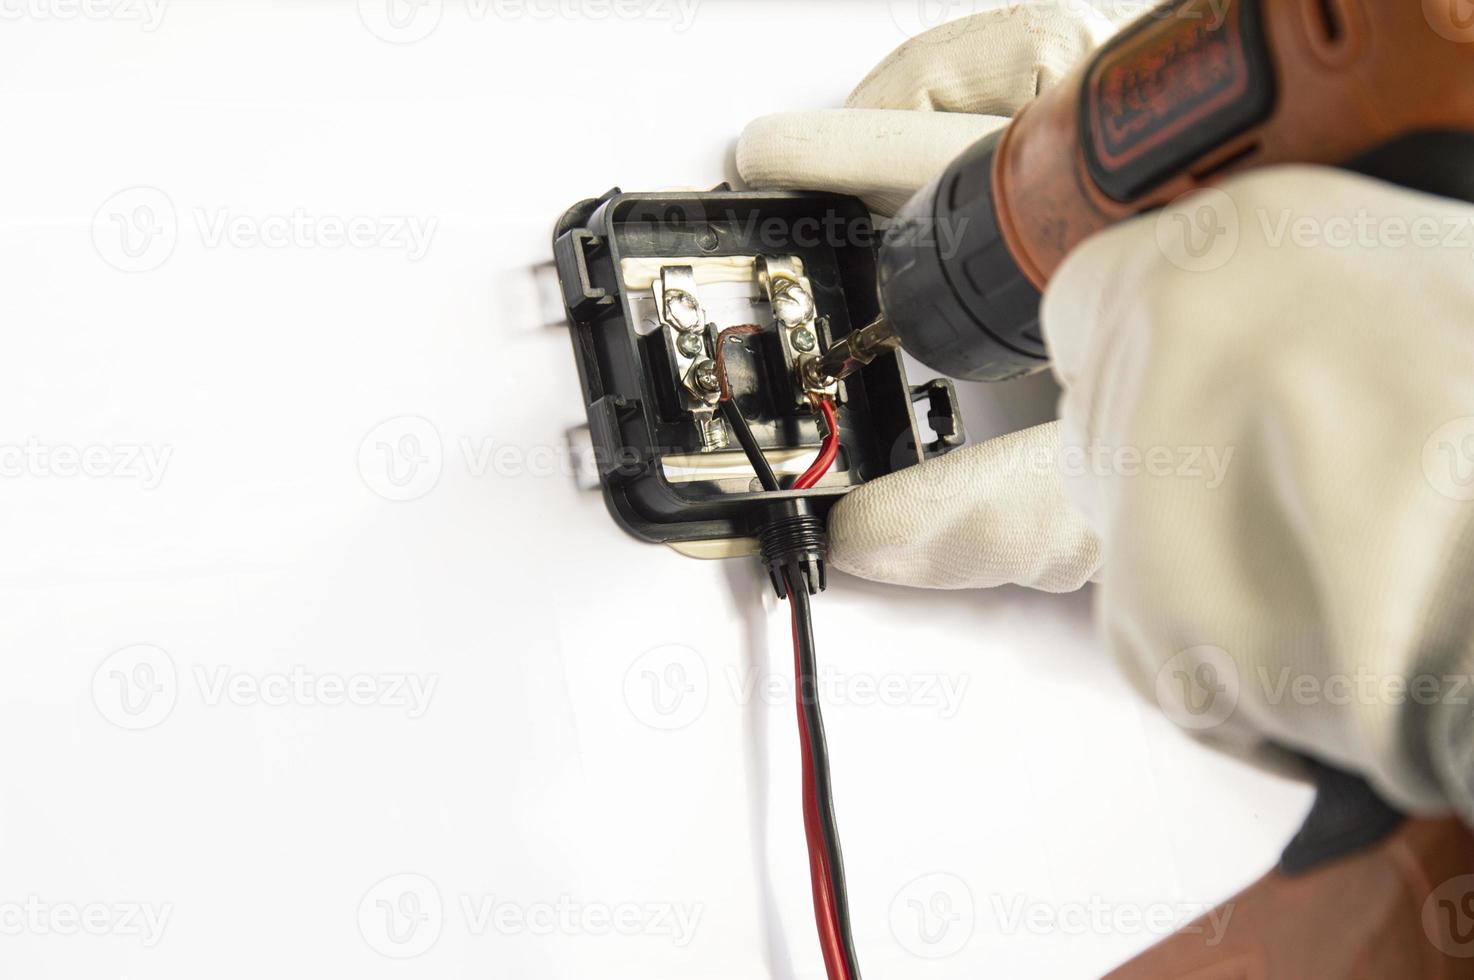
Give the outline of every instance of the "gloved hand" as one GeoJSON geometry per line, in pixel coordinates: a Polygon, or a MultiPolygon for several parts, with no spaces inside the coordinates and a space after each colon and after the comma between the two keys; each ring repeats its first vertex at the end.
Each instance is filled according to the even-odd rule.
{"type": "MultiPolygon", "coordinates": [[[[1072,588],[1088,577],[1095,554],[1108,556],[1096,602],[1108,642],[1137,687],[1182,727],[1247,750],[1276,744],[1362,774],[1392,804],[1417,813],[1453,808],[1474,821],[1474,329],[1474,208],[1333,170],[1299,167],[1255,172],[1089,239],[1071,254],[1045,292],[1043,330],[1062,386],[1061,423],[978,446],[862,487],[837,508],[831,526],[836,567],[892,581],[954,587],[1014,581],[1050,588],[1072,588]]],[[[976,46],[984,34],[974,26],[957,34],[976,46]]],[[[803,182],[827,187],[815,168],[803,182]]],[[[748,133],[761,141],[771,121],[748,133]]],[[[764,156],[749,146],[740,160],[764,156]]]]}
{"type": "MultiPolygon", "coordinates": [[[[739,145],[737,164],[751,186],[832,190],[861,196],[875,212],[889,216],[974,141],[1005,124],[1013,113],[1067,73],[1116,30],[1117,24],[1082,3],[1052,6],[1029,4],[952,21],[910,40],[887,58],[854,90],[844,109],[780,114],[757,119],[746,128],[739,145]]],[[[1052,423],[962,450],[856,489],[833,512],[830,526],[832,567],[873,580],[936,588],[970,588],[1015,583],[1055,592],[1076,590],[1100,568],[1099,541],[1067,501],[1051,463],[1058,453],[1058,425],[1052,423]]]]}
{"type": "Polygon", "coordinates": [[[1067,257],[1045,294],[1042,324],[1065,393],[1061,402],[1067,492],[1102,539],[1107,561],[1096,603],[1109,643],[1139,688],[1182,727],[1249,748],[1269,741],[1362,774],[1392,803],[1413,812],[1454,807],[1474,821],[1474,310],[1474,207],[1323,167],[1284,167],[1246,175],[1090,238],[1067,257]]]}

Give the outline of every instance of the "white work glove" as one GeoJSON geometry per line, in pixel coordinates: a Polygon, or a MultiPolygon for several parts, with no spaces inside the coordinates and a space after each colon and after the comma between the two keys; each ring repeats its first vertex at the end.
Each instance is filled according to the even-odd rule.
{"type": "Polygon", "coordinates": [[[1327,168],[1283,167],[1244,176],[1097,235],[1072,251],[1045,293],[1042,324],[1065,393],[1061,402],[1066,490],[1100,536],[1107,559],[1096,604],[1109,643],[1143,693],[1187,729],[1249,749],[1269,741],[1363,774],[1389,801],[1413,812],[1455,808],[1474,818],[1474,208],[1327,168]]]}
{"type": "MultiPolygon", "coordinates": [[[[844,109],[779,114],[755,120],[743,133],[736,158],[741,175],[751,186],[831,190],[860,196],[875,212],[891,215],[972,143],[1003,125],[1022,106],[1058,80],[1117,30],[1112,20],[1079,2],[1059,5],[1023,4],[954,21],[913,38],[885,59],[853,92],[844,109]]],[[[972,588],[1014,583],[1055,592],[1077,590],[1100,566],[1099,541],[1066,499],[1052,464],[1058,449],[1058,425],[1052,423],[968,448],[858,488],[834,509],[830,525],[832,566],[877,581],[936,588],[972,588]]],[[[1128,4],[1111,5],[1129,13],[1128,4]]]]}
{"type": "MultiPolygon", "coordinates": [[[[1415,813],[1454,809],[1474,821],[1474,287],[1474,209],[1337,171],[1304,167],[1260,171],[1111,229],[1075,249],[1046,290],[1042,327],[1062,386],[1061,423],[992,441],[857,488],[835,511],[831,524],[835,567],[891,582],[956,587],[1015,582],[1053,589],[1075,588],[1108,556],[1096,602],[1108,643],[1142,693],[1186,729],[1243,750],[1276,745],[1361,773],[1392,803],[1415,813]]],[[[830,181],[818,160],[850,159],[830,145],[796,184],[862,190],[859,166],[830,181]]],[[[741,162],[773,157],[748,145],[775,125],[760,121],[745,139],[741,162]]],[[[985,45],[976,25],[953,35],[953,44],[985,45]]],[[[788,183],[770,168],[764,183],[788,183]]]]}

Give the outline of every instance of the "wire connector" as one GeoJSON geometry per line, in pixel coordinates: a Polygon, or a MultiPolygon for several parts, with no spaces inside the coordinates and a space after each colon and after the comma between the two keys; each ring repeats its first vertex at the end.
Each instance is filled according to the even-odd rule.
{"type": "Polygon", "coordinates": [[[765,522],[758,533],[762,557],[769,570],[776,593],[780,599],[789,597],[784,574],[796,584],[802,579],[810,595],[816,595],[826,588],[827,532],[823,522],[811,512],[807,499],[797,498],[769,504],[765,511],[765,522]]]}

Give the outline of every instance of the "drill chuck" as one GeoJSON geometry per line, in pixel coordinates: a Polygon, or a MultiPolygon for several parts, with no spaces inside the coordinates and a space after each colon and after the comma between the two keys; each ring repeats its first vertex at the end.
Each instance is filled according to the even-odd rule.
{"type": "Polygon", "coordinates": [[[1030,373],[1048,364],[1039,328],[1040,293],[1020,269],[1000,232],[991,179],[1000,132],[979,141],[908,202],[887,230],[879,258],[879,284],[883,313],[906,351],[936,371],[962,380],[995,381],[1030,373]]]}

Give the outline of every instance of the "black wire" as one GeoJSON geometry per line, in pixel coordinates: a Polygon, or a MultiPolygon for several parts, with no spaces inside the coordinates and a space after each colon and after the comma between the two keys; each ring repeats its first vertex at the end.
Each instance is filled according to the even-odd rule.
{"type": "MultiPolygon", "coordinates": [[[[783,576],[794,617],[798,667],[796,692],[808,737],[816,810],[830,875],[830,889],[844,955],[852,980],[860,980],[859,966],[853,943],[843,858],[835,818],[826,738],[818,695],[816,658],[809,593],[806,588],[795,589],[790,575],[785,571],[783,576]]],[[[775,474],[758,444],[750,427],[732,398],[724,398],[719,404],[723,417],[736,436],[764,489],[774,493],[781,489],[775,474]]]]}
{"type": "Polygon", "coordinates": [[[798,661],[798,696],[808,735],[816,801],[821,832],[828,859],[835,910],[845,954],[854,980],[860,980],[859,966],[852,939],[848,899],[842,854],[835,817],[827,745],[818,693],[815,645],[809,593],[802,586],[796,587],[786,571],[784,577],[795,620],[798,661]]]}
{"type": "Polygon", "coordinates": [[[735,433],[761,484],[766,491],[776,492],[781,489],[775,474],[757,443],[749,425],[732,399],[720,401],[722,414],[728,425],[735,433]]]}

